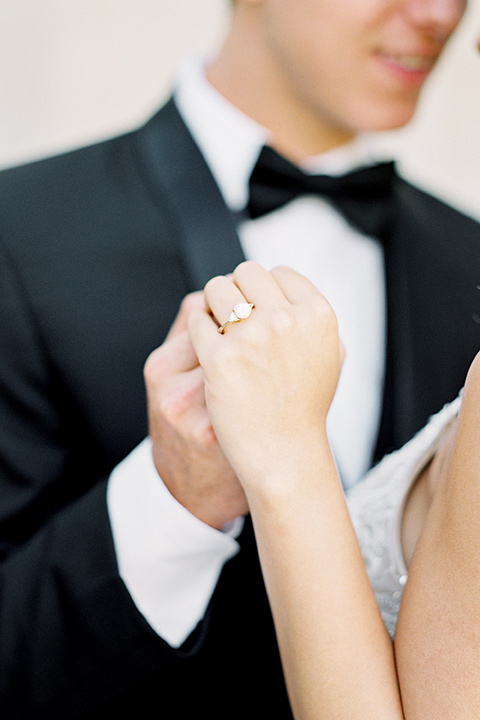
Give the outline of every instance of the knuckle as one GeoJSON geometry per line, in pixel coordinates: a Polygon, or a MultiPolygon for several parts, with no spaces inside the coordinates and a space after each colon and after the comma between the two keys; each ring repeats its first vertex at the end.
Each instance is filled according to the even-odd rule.
{"type": "Polygon", "coordinates": [[[319,295],[312,303],[312,308],[315,315],[324,326],[334,328],[337,324],[337,317],[332,307],[329,303],[323,296],[319,295]]]}
{"type": "Polygon", "coordinates": [[[283,265],[278,265],[271,269],[270,274],[274,276],[277,280],[280,279],[288,278],[297,274],[293,269],[287,266],[283,265]]]}
{"type": "Polygon", "coordinates": [[[219,282],[223,282],[225,278],[221,275],[217,275],[210,279],[206,284],[204,290],[205,293],[211,293],[212,291],[219,282]]]}
{"type": "Polygon", "coordinates": [[[147,386],[153,389],[157,389],[164,384],[167,375],[168,361],[168,343],[166,343],[153,350],[145,361],[143,371],[144,381],[147,386]]]}
{"type": "Polygon", "coordinates": [[[248,347],[248,354],[251,355],[265,347],[272,347],[272,344],[278,341],[283,341],[286,336],[290,336],[296,329],[297,320],[294,313],[288,308],[276,307],[275,310],[259,313],[255,318],[247,321],[238,328],[237,338],[238,342],[232,343],[226,351],[231,353],[232,357],[222,360],[226,363],[233,360],[237,354],[244,354],[248,347]]]}
{"type": "Polygon", "coordinates": [[[185,406],[185,400],[182,396],[172,393],[165,393],[157,397],[156,403],[157,405],[157,416],[165,421],[170,427],[176,427],[183,414],[185,406]]]}
{"type": "Polygon", "coordinates": [[[193,427],[192,438],[195,444],[207,450],[217,446],[217,441],[213,426],[206,415],[203,422],[199,422],[193,427]]]}
{"type": "MultiPolygon", "coordinates": [[[[216,349],[215,356],[210,359],[209,366],[209,376],[214,377],[223,373],[224,369],[229,367],[235,360],[238,357],[237,338],[229,337],[227,342],[219,344],[216,349]]],[[[241,328],[235,328],[238,330],[241,328]]]]}
{"type": "Polygon", "coordinates": [[[171,425],[176,426],[186,414],[188,414],[197,404],[198,386],[195,384],[174,382],[166,386],[162,390],[156,397],[155,401],[158,415],[171,425]]]}
{"type": "Polygon", "coordinates": [[[182,313],[189,315],[192,311],[197,309],[202,306],[203,300],[203,293],[204,292],[200,291],[190,293],[183,298],[181,305],[181,309],[182,313]]]}
{"type": "Polygon", "coordinates": [[[248,274],[253,270],[260,267],[258,263],[254,261],[250,260],[246,260],[238,265],[235,269],[233,273],[234,280],[238,280],[248,274]]]}
{"type": "Polygon", "coordinates": [[[276,308],[274,313],[270,316],[269,327],[271,333],[276,336],[290,335],[296,329],[296,319],[291,311],[287,308],[276,308]]]}
{"type": "Polygon", "coordinates": [[[143,374],[144,372],[144,378],[147,384],[154,384],[157,376],[157,372],[158,366],[160,362],[161,357],[160,348],[158,348],[149,354],[144,365],[143,374]]]}

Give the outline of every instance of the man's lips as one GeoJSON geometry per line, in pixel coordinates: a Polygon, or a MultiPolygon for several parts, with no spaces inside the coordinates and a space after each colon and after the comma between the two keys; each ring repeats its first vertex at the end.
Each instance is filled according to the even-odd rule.
{"type": "Polygon", "coordinates": [[[432,54],[427,54],[418,52],[406,53],[402,53],[382,51],[377,51],[377,56],[382,62],[382,63],[398,73],[409,76],[413,79],[420,79],[426,76],[433,68],[438,58],[438,53],[432,54]]]}
{"type": "Polygon", "coordinates": [[[431,70],[437,58],[432,58],[415,55],[400,55],[398,56],[393,56],[393,60],[397,62],[401,66],[407,70],[427,72],[431,70]]]}

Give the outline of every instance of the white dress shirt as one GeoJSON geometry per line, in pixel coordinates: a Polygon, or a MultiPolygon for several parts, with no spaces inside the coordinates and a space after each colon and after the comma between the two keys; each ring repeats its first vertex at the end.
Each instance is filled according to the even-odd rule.
{"type": "MultiPolygon", "coordinates": [[[[311,196],[296,200],[264,217],[243,221],[239,228],[239,236],[246,258],[258,261],[268,269],[278,265],[289,265],[309,278],[327,298],[336,313],[346,355],[339,385],[328,419],[329,437],[344,485],[349,488],[362,477],[370,465],[380,418],[385,358],[385,288],[382,250],[378,242],[354,230],[326,200],[311,196]]],[[[114,470],[109,481],[108,504],[120,573],[136,605],[156,632],[174,646],[179,646],[202,618],[225,562],[236,554],[239,546],[235,539],[241,520],[227,532],[216,531],[194,517],[169,494],[154,468],[148,438],[114,470]]],[[[230,104],[208,84],[204,76],[201,62],[192,62],[185,66],[179,77],[175,93],[176,104],[212,172],[228,207],[235,212],[242,211],[247,202],[249,177],[263,145],[268,142],[268,132],[230,104]]],[[[304,169],[309,172],[337,175],[375,161],[367,138],[361,138],[352,143],[309,160],[304,169]]]]}

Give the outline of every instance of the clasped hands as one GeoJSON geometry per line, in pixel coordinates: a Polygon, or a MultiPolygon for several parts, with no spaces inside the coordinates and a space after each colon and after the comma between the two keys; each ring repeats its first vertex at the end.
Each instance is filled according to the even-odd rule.
{"type": "Polygon", "coordinates": [[[254,262],[245,262],[236,268],[232,276],[213,278],[203,291],[187,296],[164,343],[148,357],[145,369],[150,431],[154,463],[160,476],[172,495],[194,515],[211,526],[219,529],[236,517],[248,513],[248,496],[264,478],[275,476],[275,469],[322,438],[326,440],[326,417],[335,392],[343,360],[343,347],[339,339],[336,317],[326,300],[309,281],[289,268],[277,268],[269,272],[254,262]],[[238,302],[252,302],[255,307],[249,318],[231,325],[222,336],[218,331],[238,302]]]}

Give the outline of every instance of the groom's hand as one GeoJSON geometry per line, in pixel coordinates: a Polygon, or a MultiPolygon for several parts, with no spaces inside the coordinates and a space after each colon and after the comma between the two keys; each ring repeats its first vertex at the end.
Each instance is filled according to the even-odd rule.
{"type": "Polygon", "coordinates": [[[203,372],[200,367],[186,328],[188,317],[193,310],[204,306],[203,293],[195,293],[185,298],[175,321],[164,343],[148,357],[144,372],[147,391],[149,426],[153,447],[153,458],[157,471],[170,493],[190,512],[204,522],[219,529],[234,518],[248,512],[247,502],[241,486],[219,446],[209,418],[205,403],[203,372]]]}

